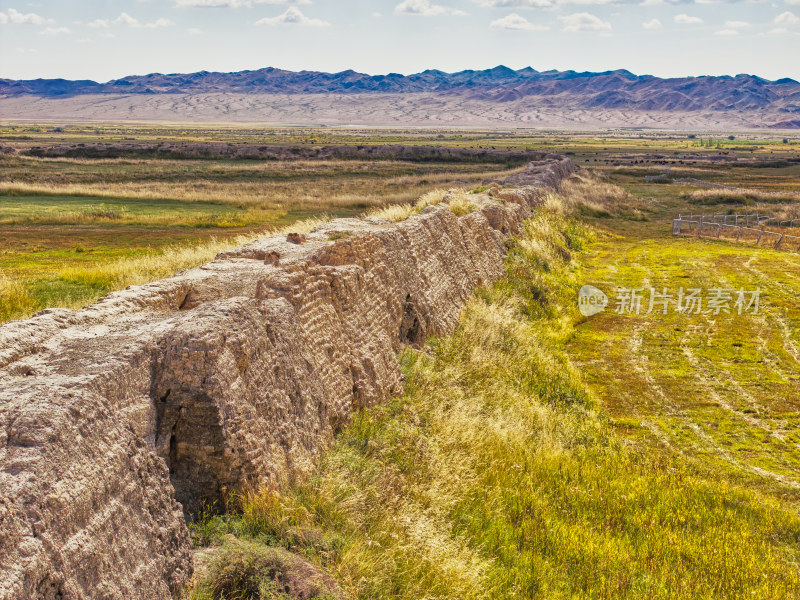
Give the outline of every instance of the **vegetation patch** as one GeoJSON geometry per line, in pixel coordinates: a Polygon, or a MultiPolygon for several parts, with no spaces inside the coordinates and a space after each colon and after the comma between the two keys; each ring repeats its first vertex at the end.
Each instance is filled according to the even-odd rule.
{"type": "MultiPolygon", "coordinates": [[[[800,517],[785,501],[731,478],[723,477],[671,447],[629,444],[625,436],[640,429],[633,420],[615,422],[603,416],[598,399],[573,366],[567,351],[581,321],[574,301],[582,280],[584,254],[595,246],[594,233],[569,215],[576,202],[565,195],[554,195],[526,226],[523,238],[509,244],[506,278],[477,292],[466,308],[454,335],[430,340],[423,351],[406,350],[401,357],[406,384],[404,397],[360,412],[323,460],[318,473],[307,483],[286,487],[283,492],[251,491],[239,498],[239,508],[196,525],[208,540],[230,534],[259,543],[289,548],[335,576],[345,591],[359,598],[741,598],[786,598],[800,593],[799,557],[800,517]]],[[[580,198],[591,197],[582,186],[580,198]]]]}
{"type": "Polygon", "coordinates": [[[207,578],[203,585],[197,587],[194,593],[196,598],[212,600],[335,600],[343,598],[334,580],[303,559],[280,548],[244,541],[228,536],[209,564],[207,578]]]}
{"type": "Polygon", "coordinates": [[[691,202],[704,205],[725,204],[732,204],[753,205],[757,203],[773,204],[800,203],[800,192],[790,192],[768,191],[749,189],[709,189],[693,191],[688,195],[691,202]]]}

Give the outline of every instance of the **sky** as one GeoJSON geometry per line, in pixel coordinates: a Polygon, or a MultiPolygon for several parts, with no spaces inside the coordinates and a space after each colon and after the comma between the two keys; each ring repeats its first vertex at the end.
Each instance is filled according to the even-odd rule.
{"type": "Polygon", "coordinates": [[[291,70],[340,71],[350,69],[371,74],[414,73],[430,68],[449,72],[502,65],[517,69],[529,66],[539,70],[603,71],[624,68],[636,73],[668,77],[749,73],[772,79],[790,77],[800,80],[800,0],[237,0],[41,0],[34,2],[0,1],[0,77],[15,79],[54,78],[105,80],[154,72],[235,71],[271,66],[291,70]]]}

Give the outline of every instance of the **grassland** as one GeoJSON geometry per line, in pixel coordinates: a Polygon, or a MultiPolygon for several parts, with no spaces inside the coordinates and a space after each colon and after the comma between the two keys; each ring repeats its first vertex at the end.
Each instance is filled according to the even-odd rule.
{"type": "MultiPolygon", "coordinates": [[[[503,163],[415,163],[396,161],[273,161],[198,159],[192,160],[35,158],[12,152],[0,156],[0,322],[24,317],[44,308],[56,306],[76,308],[113,290],[165,276],[212,259],[216,253],[271,230],[310,220],[356,215],[390,206],[410,205],[427,192],[458,186],[475,186],[485,179],[501,176],[517,166],[503,163]]],[[[22,151],[41,143],[56,144],[88,139],[85,129],[71,128],[65,133],[37,127],[0,127],[0,142],[22,151]]],[[[130,128],[120,137],[132,144],[153,140],[148,129],[130,128]]],[[[159,139],[185,139],[180,130],[156,128],[159,139]]],[[[220,142],[238,138],[213,132],[195,139],[220,142]]],[[[113,128],[92,136],[92,141],[115,141],[113,128]]],[[[263,141],[262,137],[250,132],[245,141],[263,141]]],[[[308,145],[315,139],[303,138],[308,145]]]]}
{"type": "Polygon", "coordinates": [[[226,515],[205,517],[193,528],[199,544],[222,544],[206,576],[193,591],[194,598],[218,597],[215,575],[230,553],[242,551],[225,535],[292,550],[333,574],[348,592],[359,598],[786,598],[800,596],[800,528],[797,450],[798,312],[790,303],[800,279],[800,257],[762,249],[736,279],[721,266],[751,250],[720,243],[667,237],[656,224],[661,208],[608,183],[585,178],[567,184],[561,196],[551,197],[510,250],[505,279],[475,294],[452,337],[430,340],[425,351],[407,350],[401,358],[407,385],[402,399],[363,411],[337,441],[311,481],[276,492],[258,489],[233,498],[226,515]],[[576,311],[576,290],[585,283],[609,286],[670,285],[672,276],[683,286],[762,285],[769,260],[787,286],[775,283],[764,301],[764,313],[709,323],[703,315],[637,317],[609,312],[586,320],[576,311]],[[722,269],[719,282],[710,274],[712,263],[722,269]],[[586,214],[603,214],[586,226],[586,214]]]}
{"type": "MultiPolygon", "coordinates": [[[[192,529],[202,557],[192,598],[235,598],[237,589],[255,590],[250,597],[279,597],[272,547],[290,550],[332,575],[349,596],[366,599],[577,598],[800,598],[800,416],[800,254],[722,241],[670,236],[671,217],[680,212],[794,214],[800,183],[797,141],[750,134],[708,142],[669,134],[619,132],[608,136],[486,132],[358,130],[66,127],[64,132],[17,125],[3,131],[8,144],[33,145],[55,138],[77,143],[109,138],[223,140],[233,143],[415,143],[560,151],[588,169],[550,197],[509,250],[506,278],[476,293],[465,309],[456,333],[400,355],[406,382],[404,396],[361,412],[339,436],[312,479],[275,490],[249,490],[202,514],[192,529]],[[652,288],[762,290],[759,314],[616,313],[617,288],[652,288]],[[577,312],[575,296],[583,284],[594,284],[613,298],[607,311],[586,319],[577,312]],[[646,184],[645,176],[662,174],[668,183],[646,184]]],[[[497,166],[408,165],[308,164],[287,166],[240,163],[65,162],[40,160],[26,180],[26,163],[13,163],[15,183],[0,195],[0,227],[8,236],[0,267],[14,275],[0,280],[0,293],[31,310],[87,289],[87,297],[128,281],[141,281],[208,258],[235,235],[253,235],[265,226],[314,215],[377,212],[399,221],[442,196],[432,189],[472,186],[497,166]],[[206,197],[190,185],[205,178],[231,193],[228,201],[206,197]],[[110,182],[119,186],[103,196],[103,170],[129,169],[137,176],[110,182]],[[259,196],[251,177],[276,194],[259,196]]],[[[469,210],[469,195],[461,192],[457,204],[469,210]]]]}

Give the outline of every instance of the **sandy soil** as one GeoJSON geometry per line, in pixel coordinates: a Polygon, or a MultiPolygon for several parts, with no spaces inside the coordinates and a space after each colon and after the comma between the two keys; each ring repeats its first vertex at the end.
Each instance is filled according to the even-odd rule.
{"type": "Polygon", "coordinates": [[[571,129],[602,129],[626,127],[685,130],[723,130],[759,128],[781,120],[781,116],[769,113],[704,111],[692,112],[658,112],[600,109],[596,110],[544,107],[536,105],[536,99],[523,99],[510,102],[493,102],[463,97],[432,94],[360,94],[344,95],[326,94],[298,95],[209,93],[204,94],[118,95],[85,95],[60,99],[43,98],[28,96],[0,98],[0,118],[7,120],[107,121],[111,120],[168,121],[351,125],[466,126],[496,126],[571,129]]]}

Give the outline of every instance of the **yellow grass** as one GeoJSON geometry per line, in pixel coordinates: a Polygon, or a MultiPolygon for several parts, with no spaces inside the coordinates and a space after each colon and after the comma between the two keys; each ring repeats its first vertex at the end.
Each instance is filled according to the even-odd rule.
{"type": "Polygon", "coordinates": [[[445,190],[437,189],[427,193],[422,196],[414,203],[406,203],[379,208],[372,209],[365,214],[364,217],[386,218],[396,222],[402,221],[411,216],[418,214],[428,206],[435,205],[442,201],[448,192],[445,190]]]}
{"type": "Polygon", "coordinates": [[[773,203],[785,203],[800,202],[800,192],[786,191],[768,191],[743,188],[733,188],[729,189],[707,189],[694,191],[689,196],[691,201],[702,204],[733,203],[751,204],[755,202],[773,203]]]}
{"type": "MultiPolygon", "coordinates": [[[[326,455],[313,479],[280,490],[247,491],[233,504],[234,514],[202,519],[193,527],[198,540],[219,541],[224,534],[290,549],[333,573],[351,597],[367,599],[492,600],[496,598],[702,600],[743,598],[778,599],[799,597],[800,519],[790,505],[758,489],[750,489],[668,447],[638,447],[617,436],[610,421],[597,410],[597,401],[565,349],[582,324],[574,298],[582,280],[583,251],[594,241],[592,232],[565,214],[589,199],[601,206],[622,195],[595,181],[571,182],[578,198],[553,193],[545,209],[536,213],[518,244],[510,240],[505,279],[478,291],[463,310],[457,330],[450,336],[429,340],[424,351],[407,350],[400,356],[406,383],[404,397],[357,413],[326,455]],[[594,198],[587,187],[606,193],[594,198]]],[[[214,574],[195,589],[195,600],[217,598],[214,574]]],[[[608,359],[601,350],[591,356],[598,363],[608,359]]],[[[651,388],[633,390],[647,399],[651,388]]]]}
{"type": "Polygon", "coordinates": [[[34,310],[35,306],[35,301],[27,292],[24,285],[17,281],[10,279],[0,272],[0,323],[15,317],[21,314],[28,314],[34,310]]]}
{"type": "Polygon", "coordinates": [[[290,232],[306,233],[330,220],[326,215],[301,221],[286,227],[263,232],[223,239],[212,238],[198,245],[186,245],[169,247],[161,251],[135,257],[130,257],[100,265],[68,267],[60,271],[59,277],[64,281],[107,289],[120,289],[132,285],[138,285],[173,275],[178,271],[199,266],[211,261],[221,252],[235,248],[269,235],[284,235],[290,232]]]}
{"type": "MultiPolygon", "coordinates": [[[[303,162],[262,165],[210,165],[195,177],[182,176],[179,165],[173,165],[174,171],[150,171],[151,164],[143,164],[142,171],[122,172],[116,177],[93,172],[74,174],[38,174],[36,181],[28,181],[21,176],[0,182],[0,195],[47,195],[164,200],[219,202],[250,208],[279,209],[288,207],[327,210],[355,205],[380,206],[414,201],[422,191],[438,184],[445,185],[457,178],[477,181],[487,177],[502,177],[513,171],[499,170],[486,171],[476,164],[472,170],[457,169],[440,172],[428,172],[420,166],[420,173],[393,175],[390,169],[408,169],[408,165],[381,164],[380,169],[388,172],[381,178],[362,176],[357,164],[329,163],[321,161],[310,163],[303,162]],[[247,173],[262,171],[259,177],[247,178],[247,173]],[[266,168],[270,176],[265,178],[266,168]]],[[[362,173],[369,174],[366,166],[362,173]]]]}

